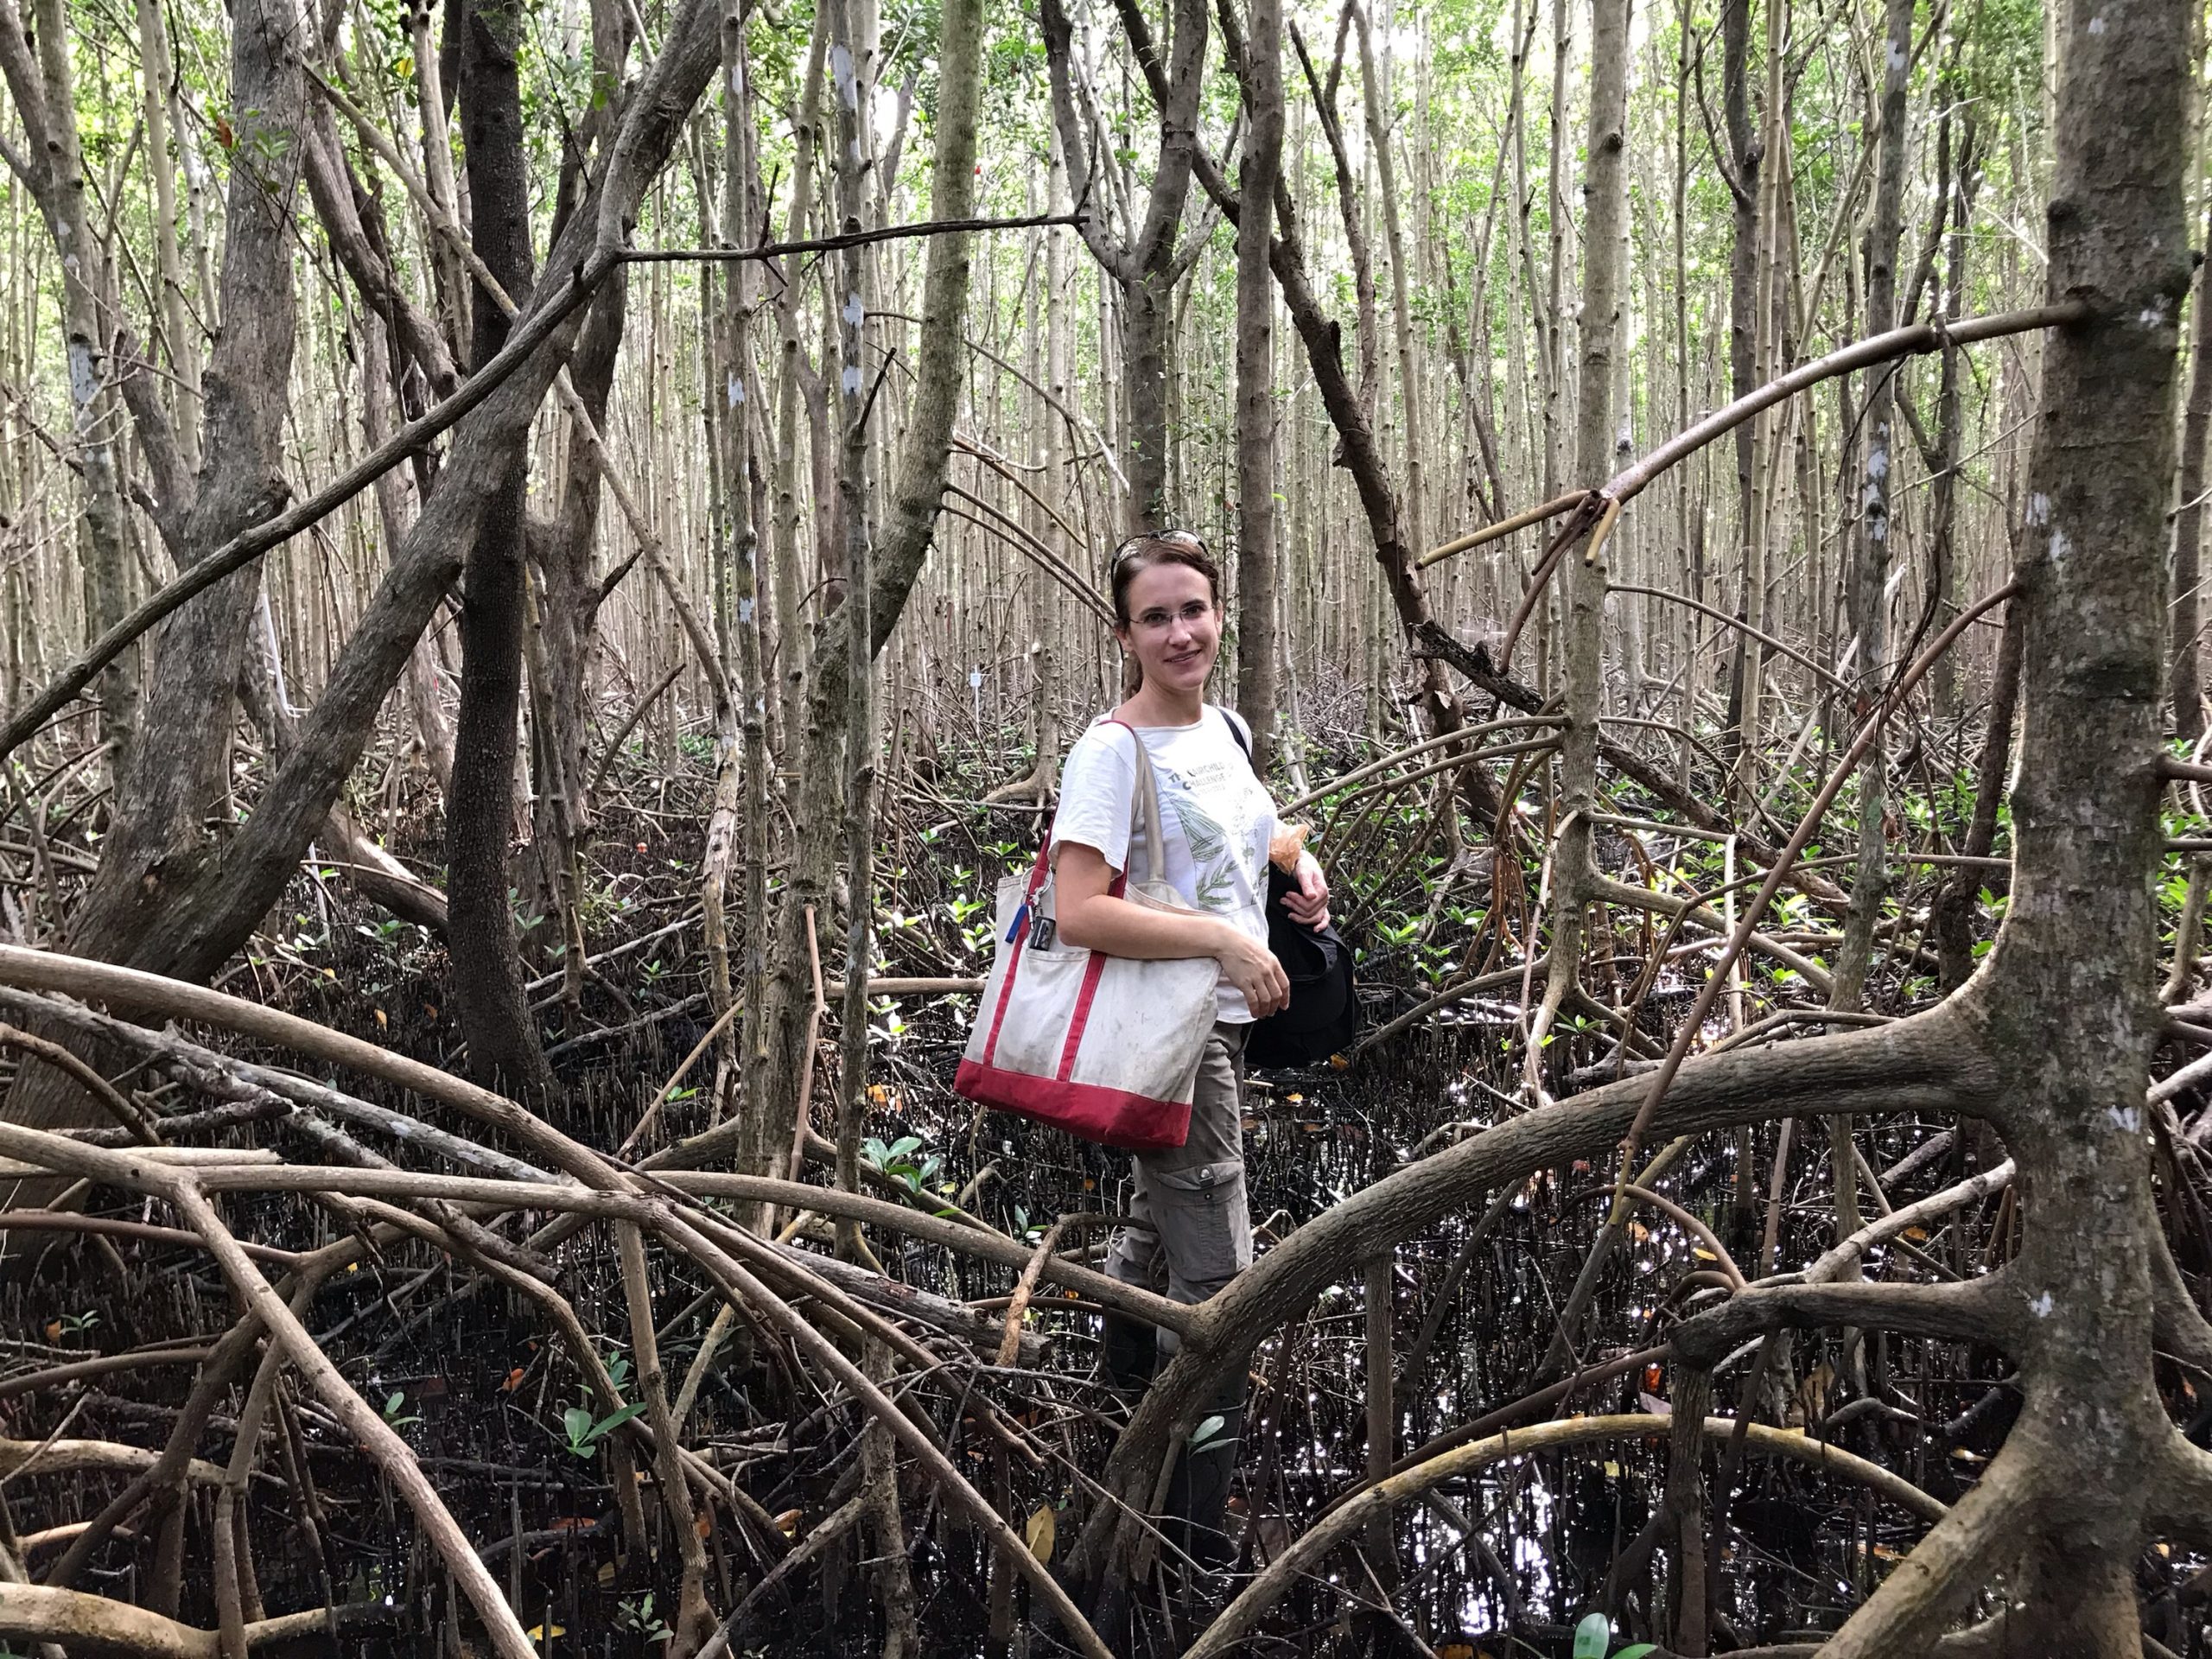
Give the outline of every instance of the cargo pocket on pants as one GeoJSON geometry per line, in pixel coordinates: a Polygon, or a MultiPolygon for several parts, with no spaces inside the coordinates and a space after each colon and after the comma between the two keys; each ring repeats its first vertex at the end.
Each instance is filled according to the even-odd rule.
{"type": "Polygon", "coordinates": [[[1159,1232],[1159,1250],[1166,1258],[1169,1298],[1186,1305],[1202,1302],[1218,1292],[1253,1260],[1252,1234],[1243,1160],[1225,1159],[1171,1171],[1147,1171],[1153,1220],[1159,1232]]]}

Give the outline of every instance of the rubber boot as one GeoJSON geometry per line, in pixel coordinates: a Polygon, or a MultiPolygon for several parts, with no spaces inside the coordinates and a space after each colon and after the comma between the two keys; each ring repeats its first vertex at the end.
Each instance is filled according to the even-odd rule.
{"type": "Polygon", "coordinates": [[[1228,1500],[1240,1450],[1246,1409],[1245,1376],[1242,1371],[1221,1389],[1200,1417],[1193,1444],[1185,1446],[1170,1481],[1164,1533],[1206,1571],[1221,1571],[1233,1563],[1236,1551],[1226,1529],[1228,1500]],[[1219,1427],[1204,1433],[1214,1419],[1219,1418],[1219,1427]]]}
{"type": "Polygon", "coordinates": [[[1099,1364],[1105,1380],[1132,1403],[1150,1386],[1159,1363],[1156,1329],[1152,1325],[1112,1310],[1103,1313],[1099,1364]]]}

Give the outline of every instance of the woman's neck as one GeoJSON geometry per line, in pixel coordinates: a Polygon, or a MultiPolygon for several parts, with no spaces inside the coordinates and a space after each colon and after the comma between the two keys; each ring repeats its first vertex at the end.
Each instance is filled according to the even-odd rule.
{"type": "Polygon", "coordinates": [[[1184,693],[1147,682],[1120,708],[1119,715],[1133,725],[1170,727],[1195,725],[1202,719],[1205,705],[1202,688],[1184,693]]]}

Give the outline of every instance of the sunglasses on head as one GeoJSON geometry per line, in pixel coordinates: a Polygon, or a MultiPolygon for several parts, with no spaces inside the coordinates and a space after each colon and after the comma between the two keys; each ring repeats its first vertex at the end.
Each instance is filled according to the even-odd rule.
{"type": "Polygon", "coordinates": [[[1172,529],[1160,531],[1142,533],[1127,539],[1116,550],[1109,563],[1109,572],[1118,570],[1123,563],[1149,546],[1164,545],[1189,549],[1203,554],[1206,550],[1201,538],[1188,530],[1172,529]]]}

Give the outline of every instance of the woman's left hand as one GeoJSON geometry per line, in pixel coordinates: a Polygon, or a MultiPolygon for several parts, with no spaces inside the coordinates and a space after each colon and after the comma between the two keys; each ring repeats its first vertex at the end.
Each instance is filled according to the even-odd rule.
{"type": "Polygon", "coordinates": [[[1328,881],[1320,866],[1310,850],[1301,852],[1295,873],[1296,888],[1284,895],[1283,905],[1292,918],[1306,927],[1317,931],[1328,926],[1330,919],[1328,881]]]}

